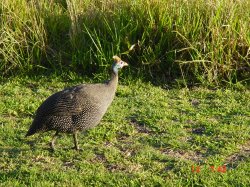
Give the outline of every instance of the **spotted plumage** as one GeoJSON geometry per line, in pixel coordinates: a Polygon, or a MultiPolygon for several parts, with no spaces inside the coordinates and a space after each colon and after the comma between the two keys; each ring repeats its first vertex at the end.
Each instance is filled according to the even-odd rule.
{"type": "Polygon", "coordinates": [[[46,99],[36,111],[36,115],[26,135],[27,136],[33,135],[38,132],[43,132],[53,130],[57,131],[50,144],[53,151],[55,142],[55,141],[59,133],[72,133],[74,138],[75,149],[79,149],[77,141],[77,132],[86,130],[87,129],[95,127],[101,120],[107,109],[110,105],[115,95],[116,90],[118,82],[118,70],[125,66],[129,65],[117,56],[113,56],[114,62],[112,66],[112,72],[111,79],[105,83],[101,84],[83,84],[73,87],[65,89],[52,95],[46,99]]]}

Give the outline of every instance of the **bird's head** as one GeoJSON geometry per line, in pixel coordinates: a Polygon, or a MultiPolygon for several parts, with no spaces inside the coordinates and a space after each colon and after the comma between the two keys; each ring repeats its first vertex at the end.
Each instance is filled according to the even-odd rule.
{"type": "Polygon", "coordinates": [[[117,73],[119,69],[121,69],[125,66],[129,66],[127,65],[129,64],[124,61],[120,59],[121,58],[117,56],[113,56],[114,64],[113,62],[112,68],[115,73],[117,73]]]}

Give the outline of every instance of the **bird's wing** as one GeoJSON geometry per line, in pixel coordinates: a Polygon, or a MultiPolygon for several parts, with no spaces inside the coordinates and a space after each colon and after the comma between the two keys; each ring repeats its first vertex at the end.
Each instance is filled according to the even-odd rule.
{"type": "Polygon", "coordinates": [[[78,114],[82,112],[84,108],[84,105],[88,105],[88,99],[85,99],[89,96],[88,95],[85,90],[86,90],[86,85],[81,85],[77,86],[65,89],[52,95],[45,100],[38,109],[36,113],[36,115],[43,116],[53,115],[58,116],[69,116],[78,114]]]}

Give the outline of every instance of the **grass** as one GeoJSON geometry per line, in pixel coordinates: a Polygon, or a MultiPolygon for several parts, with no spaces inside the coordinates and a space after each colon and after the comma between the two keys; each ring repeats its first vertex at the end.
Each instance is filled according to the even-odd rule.
{"type": "Polygon", "coordinates": [[[215,86],[220,85],[249,82],[250,56],[249,50],[250,44],[250,17],[249,13],[250,5],[249,0],[233,1],[228,0],[218,1],[203,1],[199,0],[185,1],[168,0],[164,1],[144,0],[118,0],[114,1],[66,0],[43,1],[33,0],[28,1],[24,0],[13,1],[9,0],[2,0],[0,6],[0,70],[5,78],[11,75],[32,73],[48,68],[58,72],[68,69],[73,71],[101,73],[108,64],[110,57],[116,54],[120,55],[130,62],[137,70],[130,73],[137,75],[143,74],[151,79],[154,78],[172,81],[176,79],[186,79],[190,84],[197,83],[215,86]],[[132,44],[136,44],[135,50],[129,54],[124,53],[132,44]]]}
{"type": "Polygon", "coordinates": [[[73,138],[69,135],[62,135],[57,144],[57,150],[53,153],[49,151],[48,143],[51,139],[52,131],[25,139],[24,136],[31,124],[34,112],[41,103],[45,99],[51,94],[65,87],[78,84],[82,82],[90,82],[89,78],[83,79],[72,74],[67,76],[35,76],[31,77],[19,76],[1,80],[0,89],[0,150],[1,154],[0,161],[0,186],[142,186],[248,186],[250,182],[250,162],[249,158],[250,138],[250,95],[249,90],[242,90],[222,89],[210,90],[202,87],[189,89],[185,88],[179,88],[165,89],[140,80],[134,80],[128,77],[125,81],[122,75],[115,99],[99,126],[79,136],[79,143],[83,151],[78,152],[69,148],[73,146],[73,138]],[[226,171],[222,169],[225,164],[226,171]],[[214,172],[210,169],[214,166],[214,172]]]}
{"type": "Polygon", "coordinates": [[[0,168],[0,186],[248,186],[250,182],[250,102],[249,80],[250,74],[250,13],[250,0],[235,1],[226,0],[218,1],[203,1],[199,0],[185,1],[168,0],[164,1],[142,0],[91,1],[87,0],[28,0],[1,0],[0,5],[0,168]],[[72,150],[73,140],[70,135],[63,135],[58,139],[56,152],[50,152],[48,144],[53,133],[48,132],[27,138],[23,138],[31,123],[36,109],[49,95],[66,87],[85,82],[99,82],[106,77],[105,70],[110,67],[110,57],[116,54],[129,62],[131,68],[121,74],[121,81],[114,101],[98,127],[81,134],[79,138],[79,143],[83,151],[72,150]],[[132,51],[128,51],[132,44],[136,44],[132,51]],[[173,87],[169,87],[169,82],[174,82],[173,87]]]}

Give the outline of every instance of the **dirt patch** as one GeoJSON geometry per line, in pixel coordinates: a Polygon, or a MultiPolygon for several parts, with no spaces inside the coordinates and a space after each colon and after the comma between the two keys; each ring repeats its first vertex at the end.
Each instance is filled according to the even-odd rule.
{"type": "Polygon", "coordinates": [[[206,129],[205,127],[196,127],[198,128],[193,128],[192,131],[193,134],[201,135],[204,134],[204,133],[206,129]]]}
{"type": "Polygon", "coordinates": [[[136,117],[131,117],[129,120],[131,125],[133,125],[138,132],[139,133],[144,133],[149,134],[154,132],[143,123],[137,120],[136,117]]]}
{"type": "Polygon", "coordinates": [[[190,100],[190,103],[195,107],[197,107],[200,103],[201,102],[197,99],[194,99],[190,100]]]}
{"type": "Polygon", "coordinates": [[[49,164],[47,163],[51,164],[55,162],[54,161],[53,158],[40,156],[35,156],[37,157],[33,157],[32,160],[34,163],[40,163],[49,164]]]}
{"type": "Polygon", "coordinates": [[[68,168],[75,168],[75,165],[73,161],[65,161],[62,165],[63,167],[68,168]]]}
{"type": "Polygon", "coordinates": [[[112,163],[108,164],[107,163],[106,168],[111,172],[124,171],[127,169],[121,165],[116,164],[112,163]]]}
{"type": "Polygon", "coordinates": [[[176,159],[176,158],[184,160],[193,161],[199,163],[205,162],[204,161],[205,158],[204,158],[203,154],[202,154],[198,152],[189,151],[177,150],[168,149],[165,149],[161,150],[162,153],[168,155],[170,157],[172,157],[176,159]]]}
{"type": "Polygon", "coordinates": [[[244,161],[250,157],[250,140],[248,141],[244,144],[239,146],[239,151],[229,156],[225,159],[225,165],[227,165],[227,167],[232,168],[236,168],[240,163],[244,161]]]}
{"type": "Polygon", "coordinates": [[[104,154],[98,154],[96,153],[94,158],[90,160],[92,160],[92,162],[97,162],[105,164],[107,163],[107,160],[104,154]]]}

